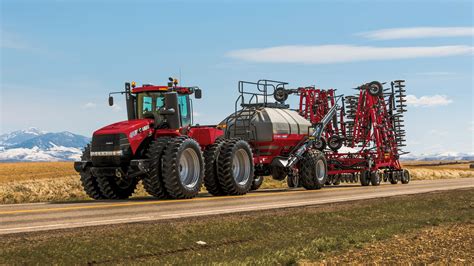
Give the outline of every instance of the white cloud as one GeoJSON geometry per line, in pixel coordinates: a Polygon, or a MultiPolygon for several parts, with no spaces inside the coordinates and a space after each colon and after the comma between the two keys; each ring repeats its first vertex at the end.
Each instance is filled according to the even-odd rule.
{"type": "Polygon", "coordinates": [[[264,48],[248,49],[236,50],[228,52],[227,56],[238,59],[255,62],[320,64],[324,64],[361,61],[385,60],[436,57],[440,57],[460,55],[472,55],[474,51],[473,47],[464,45],[417,47],[379,47],[365,46],[343,45],[327,45],[313,46],[292,45],[288,46],[280,46],[264,48]]]}
{"type": "Polygon", "coordinates": [[[365,32],[357,34],[358,35],[363,36],[370,39],[379,40],[407,39],[425,38],[440,37],[465,37],[474,36],[474,27],[412,27],[410,28],[396,28],[384,29],[373,31],[365,32]]]}
{"type": "Polygon", "coordinates": [[[91,109],[96,107],[97,105],[95,103],[89,102],[81,106],[85,109],[91,109]]]}
{"type": "Polygon", "coordinates": [[[444,106],[454,102],[450,99],[445,95],[444,95],[422,96],[418,98],[417,96],[413,95],[407,95],[406,99],[408,105],[412,105],[416,107],[425,107],[440,106],[444,106]]]}

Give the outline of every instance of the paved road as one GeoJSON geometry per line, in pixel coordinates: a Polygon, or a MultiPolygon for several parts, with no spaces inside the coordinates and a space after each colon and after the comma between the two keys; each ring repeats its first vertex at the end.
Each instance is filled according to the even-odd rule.
{"type": "Polygon", "coordinates": [[[348,186],[328,187],[321,190],[309,191],[300,189],[270,190],[261,190],[242,196],[214,197],[204,194],[194,199],[186,200],[155,200],[151,198],[135,199],[124,201],[92,201],[61,203],[45,203],[0,205],[0,235],[7,234],[69,228],[147,221],[182,218],[240,212],[253,211],[331,203],[358,200],[370,199],[400,195],[423,193],[435,191],[474,187],[474,178],[464,178],[427,181],[414,181],[407,185],[399,185],[384,184],[378,187],[362,187],[358,185],[348,186]]]}

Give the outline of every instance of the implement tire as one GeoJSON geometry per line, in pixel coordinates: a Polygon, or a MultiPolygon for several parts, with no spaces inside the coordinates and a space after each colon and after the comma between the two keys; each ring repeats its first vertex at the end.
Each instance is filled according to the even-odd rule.
{"type": "Polygon", "coordinates": [[[372,173],[371,171],[370,177],[370,181],[373,186],[379,186],[381,182],[381,178],[379,172],[377,171],[373,171],[372,173]]]}
{"type": "Polygon", "coordinates": [[[360,181],[362,186],[369,186],[370,184],[370,171],[365,171],[367,170],[363,171],[362,171],[360,175],[360,181]]]}
{"type": "Polygon", "coordinates": [[[218,176],[219,182],[224,192],[229,195],[242,195],[247,193],[251,188],[254,177],[254,167],[252,150],[250,146],[246,141],[238,139],[232,139],[225,142],[221,149],[218,159],[218,176]]]}
{"type": "Polygon", "coordinates": [[[408,184],[410,181],[410,174],[408,170],[404,169],[400,172],[401,178],[401,183],[404,184],[408,184]]]}
{"type": "MultiPolygon", "coordinates": [[[[87,168],[80,172],[80,177],[81,183],[87,195],[93,199],[99,200],[100,199],[104,199],[106,198],[100,190],[100,189],[99,185],[97,181],[97,177],[93,176],[90,172],[91,171],[87,168]]],[[[90,144],[88,144],[84,149],[81,159],[83,161],[90,161],[90,144]]]]}
{"type": "Polygon", "coordinates": [[[182,137],[171,138],[164,152],[162,160],[163,164],[162,173],[163,171],[163,182],[167,192],[171,198],[180,199],[193,198],[199,193],[204,175],[205,168],[201,150],[199,144],[192,138],[182,136],[182,137]]]}
{"type": "Polygon", "coordinates": [[[217,139],[214,143],[208,146],[204,152],[205,170],[204,181],[204,185],[209,193],[215,196],[221,196],[226,195],[219,183],[217,171],[217,162],[220,151],[226,139],[217,139]]]}
{"type": "Polygon", "coordinates": [[[264,176],[255,176],[252,183],[251,188],[251,190],[255,190],[259,189],[261,185],[262,185],[264,180],[264,176]]]}
{"type": "Polygon", "coordinates": [[[157,198],[161,199],[165,199],[169,197],[164,185],[162,175],[162,157],[166,146],[171,138],[167,137],[161,137],[163,138],[158,138],[151,143],[147,153],[147,156],[150,161],[150,172],[142,178],[142,182],[145,190],[151,195],[157,198]]]}
{"type": "Polygon", "coordinates": [[[323,187],[326,181],[327,177],[327,164],[326,159],[323,153],[319,151],[315,150],[308,150],[305,154],[301,162],[300,171],[300,182],[304,188],[310,190],[319,189],[323,187]]]}

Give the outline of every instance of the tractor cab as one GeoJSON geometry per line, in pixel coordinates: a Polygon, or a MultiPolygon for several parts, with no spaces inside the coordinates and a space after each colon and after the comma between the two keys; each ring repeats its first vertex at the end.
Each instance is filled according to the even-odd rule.
{"type": "MultiPolygon", "coordinates": [[[[177,129],[193,125],[193,115],[191,94],[195,94],[195,98],[201,98],[201,90],[197,87],[180,87],[177,80],[171,78],[167,86],[160,86],[148,84],[144,84],[138,88],[134,82],[130,83],[125,83],[125,91],[119,93],[126,94],[128,120],[145,119],[155,119],[154,124],[156,128],[164,128],[177,129]]],[[[113,98],[109,94],[109,105],[113,106],[113,98]]]]}

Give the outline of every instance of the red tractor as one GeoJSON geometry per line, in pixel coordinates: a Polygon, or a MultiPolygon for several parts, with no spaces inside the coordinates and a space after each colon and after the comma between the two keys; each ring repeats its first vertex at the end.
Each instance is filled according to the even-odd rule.
{"type": "MultiPolygon", "coordinates": [[[[133,193],[139,180],[142,180],[144,187],[148,193],[158,198],[193,198],[200,190],[205,172],[208,177],[207,186],[212,188],[221,195],[236,195],[248,192],[253,181],[253,171],[252,150],[246,141],[220,138],[224,132],[214,126],[193,126],[193,115],[191,93],[197,99],[201,98],[201,90],[197,87],[177,87],[177,80],[170,79],[168,86],[144,85],[136,88],[135,83],[125,83],[125,91],[111,93],[125,94],[128,116],[128,120],[112,124],[95,131],[92,138],[92,143],[85,148],[81,161],[75,163],[75,169],[80,173],[82,184],[87,194],[94,199],[126,199],[133,193]],[[219,180],[217,180],[217,172],[219,172],[219,180]]],[[[113,97],[109,94],[109,105],[113,105],[113,97]]]]}

